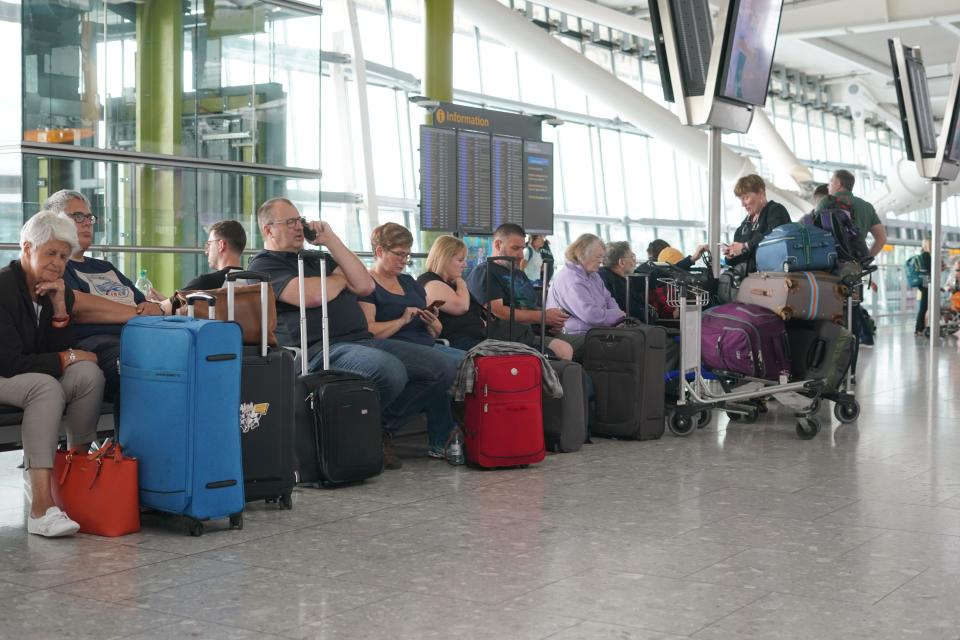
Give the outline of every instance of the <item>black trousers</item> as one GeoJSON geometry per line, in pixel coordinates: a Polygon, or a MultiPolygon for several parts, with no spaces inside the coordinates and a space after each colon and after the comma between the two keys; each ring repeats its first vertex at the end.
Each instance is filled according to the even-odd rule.
{"type": "Polygon", "coordinates": [[[926,327],[925,316],[928,309],[928,304],[929,288],[920,288],[919,290],[921,295],[919,301],[915,325],[915,332],[923,332],[926,327]]]}

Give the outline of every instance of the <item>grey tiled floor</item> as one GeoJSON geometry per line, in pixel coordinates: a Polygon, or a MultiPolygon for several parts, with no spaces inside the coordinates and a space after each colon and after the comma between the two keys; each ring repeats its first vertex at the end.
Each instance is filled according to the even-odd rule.
{"type": "Polygon", "coordinates": [[[693,436],[641,443],[600,440],[576,454],[550,456],[542,464],[523,470],[478,472],[427,459],[418,438],[404,443],[406,466],[362,485],[335,490],[297,490],[294,511],[282,512],[251,504],[242,532],[213,525],[203,538],[186,538],[171,521],[150,518],[141,533],[114,540],[80,535],[65,540],[45,540],[25,534],[18,452],[0,454],[0,638],[402,638],[635,639],[960,639],[960,358],[955,340],[945,345],[934,390],[929,391],[925,345],[901,330],[885,330],[876,349],[863,353],[858,393],[864,409],[857,424],[840,426],[825,406],[819,416],[829,426],[812,442],[797,439],[791,415],[777,408],[755,425],[728,424],[724,416],[693,436]]]}

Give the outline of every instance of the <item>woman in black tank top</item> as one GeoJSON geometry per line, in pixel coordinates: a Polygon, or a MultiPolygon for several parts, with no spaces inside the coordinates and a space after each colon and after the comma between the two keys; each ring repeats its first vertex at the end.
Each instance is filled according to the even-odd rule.
{"type": "Polygon", "coordinates": [[[426,271],[418,278],[418,282],[425,288],[428,305],[437,300],[444,300],[439,312],[443,328],[439,337],[448,340],[451,346],[458,349],[468,350],[486,338],[486,331],[481,305],[472,297],[462,276],[466,263],[467,250],[465,244],[454,236],[441,236],[434,241],[426,261],[426,271]]]}

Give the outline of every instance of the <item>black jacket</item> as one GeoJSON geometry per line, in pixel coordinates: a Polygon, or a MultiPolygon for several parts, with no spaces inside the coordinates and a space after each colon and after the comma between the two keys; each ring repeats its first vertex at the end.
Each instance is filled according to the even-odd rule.
{"type": "MultiPolygon", "coordinates": [[[[619,306],[623,309],[626,298],[626,278],[619,275],[607,267],[600,267],[599,274],[605,285],[619,306]]],[[[630,284],[630,309],[623,311],[633,318],[640,319],[645,317],[644,313],[646,308],[644,278],[634,278],[630,284]]]]}
{"type": "Polygon", "coordinates": [[[755,253],[757,246],[774,228],[791,222],[789,214],[784,206],[770,199],[761,211],[755,223],[751,223],[749,215],[736,231],[734,237],[734,242],[746,242],[749,246],[748,250],[739,256],[727,259],[727,263],[731,266],[746,262],[748,266],[748,272],[756,271],[755,253]]]}
{"type": "MultiPolygon", "coordinates": [[[[17,259],[0,270],[0,377],[10,377],[25,373],[43,373],[58,378],[62,375],[59,353],[71,347],[73,343],[73,334],[69,325],[61,330],[52,327],[52,304],[46,296],[39,299],[41,306],[39,325],[36,317],[34,304],[27,289],[26,278],[20,263],[17,259]]],[[[67,313],[71,313],[74,302],[73,292],[65,286],[65,298],[67,313]]]]}

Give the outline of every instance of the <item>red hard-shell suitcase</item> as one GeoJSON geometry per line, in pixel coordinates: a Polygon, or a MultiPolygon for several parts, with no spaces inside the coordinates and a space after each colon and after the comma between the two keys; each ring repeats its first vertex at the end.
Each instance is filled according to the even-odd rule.
{"type": "Polygon", "coordinates": [[[528,355],[507,355],[503,356],[478,356],[474,361],[476,376],[473,390],[466,398],[464,435],[467,461],[481,467],[507,467],[525,465],[543,461],[545,454],[542,420],[541,382],[542,371],[540,358],[528,355]]]}

